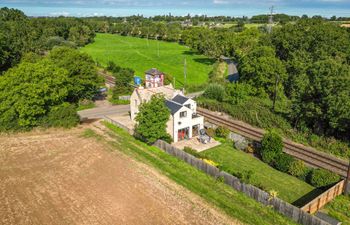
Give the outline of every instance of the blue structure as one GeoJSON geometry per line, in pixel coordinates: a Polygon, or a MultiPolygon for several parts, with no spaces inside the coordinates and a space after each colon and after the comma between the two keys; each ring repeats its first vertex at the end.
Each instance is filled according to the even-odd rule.
{"type": "Polygon", "coordinates": [[[136,86],[140,86],[141,84],[141,78],[137,76],[135,76],[134,79],[134,83],[136,86]]]}

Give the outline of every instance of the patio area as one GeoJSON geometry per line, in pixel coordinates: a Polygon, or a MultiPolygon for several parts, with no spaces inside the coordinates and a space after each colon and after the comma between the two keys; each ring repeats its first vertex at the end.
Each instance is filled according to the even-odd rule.
{"type": "Polygon", "coordinates": [[[188,140],[179,141],[179,142],[171,144],[175,147],[182,150],[186,147],[189,147],[199,152],[205,151],[206,150],[217,146],[221,144],[221,143],[217,141],[212,138],[210,142],[211,143],[204,144],[199,141],[198,137],[194,137],[188,140]]]}

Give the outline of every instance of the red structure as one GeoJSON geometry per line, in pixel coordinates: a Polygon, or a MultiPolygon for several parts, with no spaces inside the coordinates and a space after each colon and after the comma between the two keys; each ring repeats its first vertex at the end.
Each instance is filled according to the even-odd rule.
{"type": "Polygon", "coordinates": [[[164,85],[164,73],[160,71],[155,68],[153,68],[145,72],[145,86],[146,88],[150,88],[159,87],[164,85]]]}

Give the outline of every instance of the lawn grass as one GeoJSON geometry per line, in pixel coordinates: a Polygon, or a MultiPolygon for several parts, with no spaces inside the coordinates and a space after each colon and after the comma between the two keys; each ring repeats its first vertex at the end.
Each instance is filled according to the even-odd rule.
{"type": "Polygon", "coordinates": [[[200,153],[203,156],[212,160],[221,165],[222,170],[235,173],[244,173],[248,171],[253,171],[253,175],[250,182],[254,185],[258,186],[262,186],[268,191],[274,190],[278,192],[278,197],[290,203],[294,202],[300,198],[315,190],[315,188],[308,184],[297,178],[281,172],[275,169],[253,156],[242,151],[233,148],[232,144],[228,143],[225,143],[221,145],[200,153]]]}
{"type": "Polygon", "coordinates": [[[221,181],[215,179],[198,170],[193,167],[153,146],[149,146],[142,142],[135,139],[123,130],[111,124],[103,122],[110,130],[113,138],[114,136],[115,142],[110,142],[114,149],[123,152],[132,157],[157,169],[163,174],[194,193],[200,196],[211,204],[219,208],[229,215],[246,224],[262,225],[275,224],[295,224],[294,222],[278,213],[272,209],[261,204],[241,193],[236,191],[221,181]]]}
{"type": "Polygon", "coordinates": [[[87,104],[79,104],[77,108],[77,111],[80,111],[90,109],[97,107],[96,106],[94,102],[91,102],[87,104]]]}
{"type": "Polygon", "coordinates": [[[172,75],[176,80],[176,87],[182,87],[184,83],[184,60],[186,57],[187,69],[187,84],[202,84],[206,82],[209,74],[213,68],[214,60],[210,59],[205,56],[194,54],[188,47],[175,43],[160,41],[143,39],[134,37],[130,37],[110,34],[97,34],[95,38],[95,42],[84,47],[80,50],[89,54],[99,63],[106,67],[108,61],[113,61],[119,66],[131,68],[137,73],[135,74],[144,78],[144,72],[151,68],[157,68],[163,72],[172,75]],[[159,58],[157,51],[159,43],[159,58]]]}
{"type": "Polygon", "coordinates": [[[350,196],[346,196],[342,195],[336,198],[330,203],[325,207],[325,209],[329,215],[337,219],[342,222],[343,225],[350,225],[350,196]]]}

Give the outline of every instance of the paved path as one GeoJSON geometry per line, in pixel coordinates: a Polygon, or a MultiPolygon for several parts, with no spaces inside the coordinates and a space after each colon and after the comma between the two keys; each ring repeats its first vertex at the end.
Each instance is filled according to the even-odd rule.
{"type": "Polygon", "coordinates": [[[116,105],[114,106],[105,106],[91,109],[80,111],[79,110],[78,114],[82,120],[87,119],[96,119],[103,118],[103,116],[108,115],[122,115],[127,114],[130,110],[130,106],[128,105],[116,105]]]}
{"type": "Polygon", "coordinates": [[[239,75],[237,67],[237,63],[234,63],[230,58],[226,57],[225,58],[224,56],[220,58],[225,61],[228,65],[228,78],[230,82],[238,81],[239,79],[239,75]]]}

